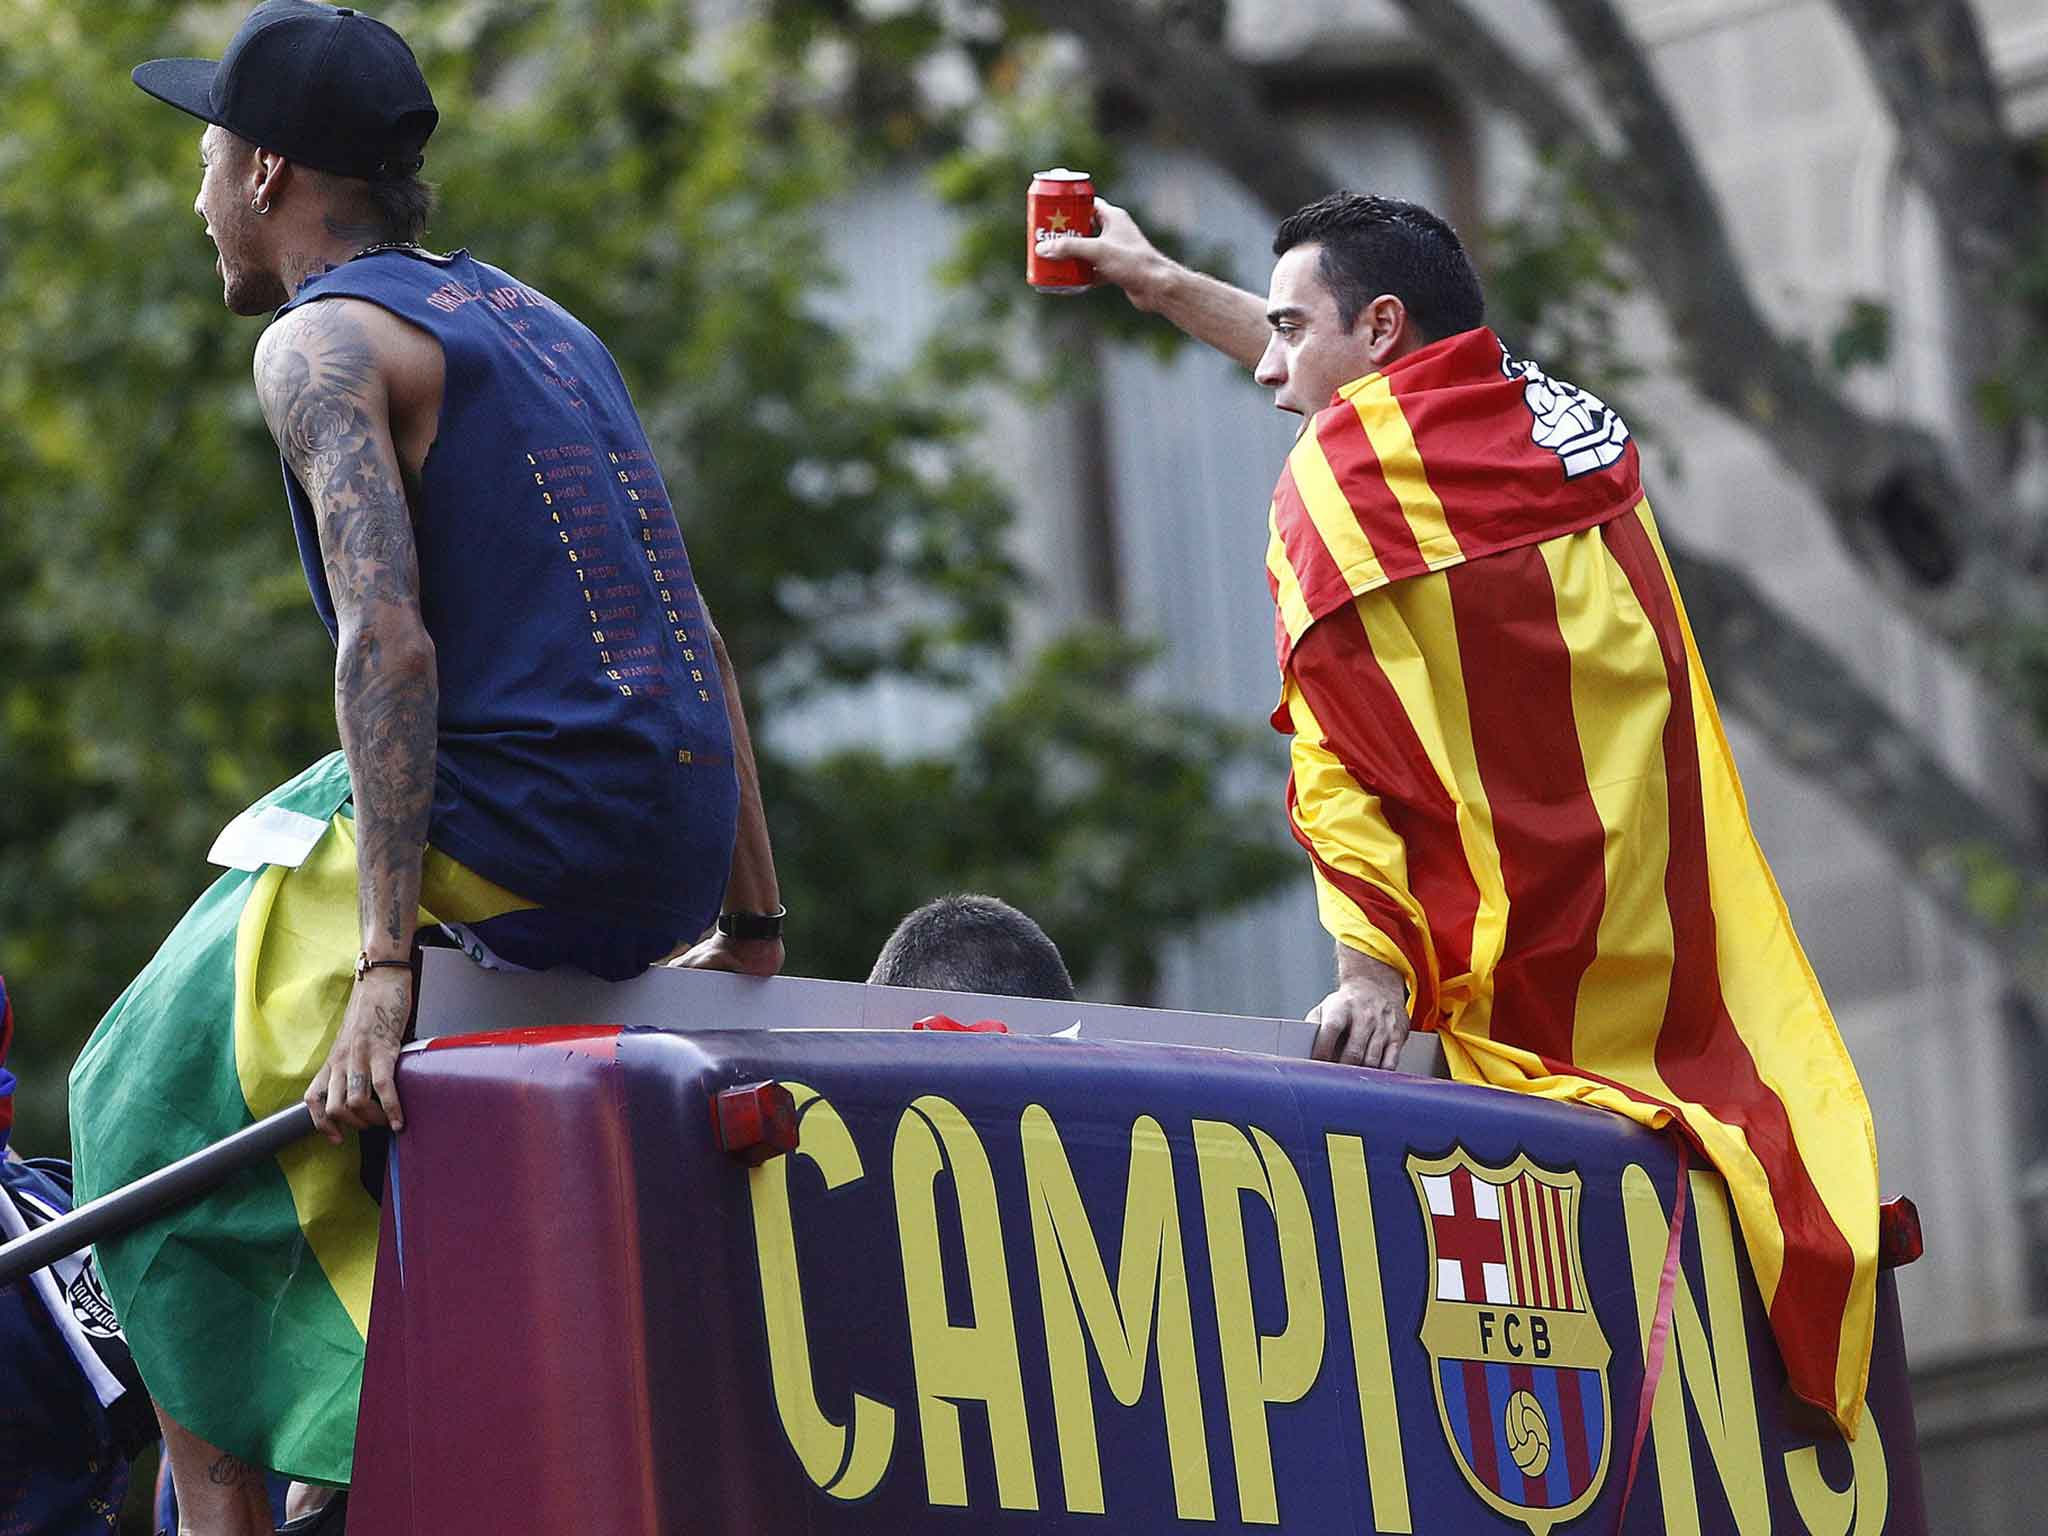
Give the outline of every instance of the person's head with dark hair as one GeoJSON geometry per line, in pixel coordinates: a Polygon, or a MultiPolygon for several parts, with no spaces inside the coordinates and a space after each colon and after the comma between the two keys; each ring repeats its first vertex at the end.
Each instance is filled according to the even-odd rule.
{"type": "Polygon", "coordinates": [[[964,893],[940,898],[906,915],[885,943],[867,980],[871,984],[1072,1001],[1076,990],[1058,949],[1039,925],[1024,913],[997,898],[964,893]]]}
{"type": "Polygon", "coordinates": [[[1340,190],[1301,208],[1280,223],[1272,246],[1276,257],[1267,313],[1274,333],[1255,375],[1275,392],[1277,407],[1310,416],[1327,406],[1338,387],[1382,368],[1411,351],[1484,323],[1484,299],[1477,276],[1453,228],[1417,203],[1340,190]]]}
{"type": "Polygon", "coordinates": [[[369,246],[420,243],[436,203],[435,189],[413,170],[367,177],[343,176],[300,164],[216,125],[201,135],[202,185],[194,205],[218,251],[226,305],[233,314],[263,315],[288,300],[307,277],[369,246]]]}
{"type": "Polygon", "coordinates": [[[157,59],[138,66],[132,76],[141,90],[210,124],[199,140],[203,177],[194,207],[217,248],[226,304],[237,315],[262,315],[287,301],[311,274],[340,263],[368,246],[418,242],[433,206],[433,190],[418,176],[439,114],[412,50],[391,27],[354,9],[297,0],[264,0],[243,21],[220,59],[157,59]]]}
{"type": "Polygon", "coordinates": [[[1299,246],[1317,245],[1317,272],[1336,298],[1340,323],[1349,331],[1372,300],[1383,292],[1399,298],[1425,343],[1474,328],[1484,321],[1484,299],[1478,279],[1457,234],[1447,222],[1423,206],[1399,199],[1338,190],[1296,211],[1278,225],[1272,250],[1276,258],[1299,246]]]}

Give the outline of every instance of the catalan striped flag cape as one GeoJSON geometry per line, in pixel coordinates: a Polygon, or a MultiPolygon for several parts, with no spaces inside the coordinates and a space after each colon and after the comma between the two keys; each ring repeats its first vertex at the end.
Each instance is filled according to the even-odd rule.
{"type": "MultiPolygon", "coordinates": [[[[266,797],[223,832],[215,857],[234,865],[203,894],[99,1025],[72,1070],[71,1099],[77,1197],[93,1199],[296,1102],[331,1048],[351,992],[353,959],[361,944],[348,767],[337,751],[266,797]]],[[[95,1248],[103,1281],[151,1394],[185,1428],[251,1464],[312,1482],[349,1482],[380,1216],[354,1134],[337,1147],[311,1136],[193,1205],[95,1248]]],[[[478,925],[534,907],[431,848],[423,861],[421,922],[478,925]]]]}
{"type": "Polygon", "coordinates": [[[1312,859],[1322,921],[1337,938],[1403,974],[1416,1024],[1438,1030],[1457,1078],[1609,1108],[1655,1128],[1676,1120],[1725,1177],[1793,1388],[1853,1434],[1864,1392],[1873,1327],[1877,1205],[1875,1138],[1861,1086],[1751,830],[1740,784],[1643,489],[1635,444],[1600,400],[1512,358],[1484,327],[1439,341],[1343,388],[1298,438],[1273,496],[1268,563],[1284,689],[1273,724],[1294,736],[1288,802],[1292,829],[1312,859]]]}

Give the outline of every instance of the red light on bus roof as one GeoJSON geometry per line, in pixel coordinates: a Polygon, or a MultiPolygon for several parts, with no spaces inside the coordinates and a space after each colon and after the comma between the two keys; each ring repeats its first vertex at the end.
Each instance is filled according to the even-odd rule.
{"type": "Polygon", "coordinates": [[[797,1148],[799,1141],[796,1108],[791,1092],[777,1081],[770,1080],[720,1089],[711,1098],[712,1117],[719,1144],[727,1154],[753,1167],[797,1148]]]}
{"type": "Polygon", "coordinates": [[[1878,1254],[1881,1267],[1898,1267],[1913,1262],[1922,1256],[1924,1249],[1923,1235],[1917,1209],[1909,1197],[1900,1196],[1881,1203],[1879,1209],[1878,1254]]]}
{"type": "Polygon", "coordinates": [[[970,1023],[964,1023],[944,1014],[932,1014],[914,1021],[910,1027],[915,1031],[930,1031],[976,1033],[1009,1033],[1007,1025],[999,1020],[985,1019],[970,1023]]]}

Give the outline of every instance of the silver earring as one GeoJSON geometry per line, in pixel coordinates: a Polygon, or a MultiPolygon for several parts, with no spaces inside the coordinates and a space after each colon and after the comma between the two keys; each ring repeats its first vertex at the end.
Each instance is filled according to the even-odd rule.
{"type": "Polygon", "coordinates": [[[260,217],[268,214],[271,210],[271,205],[261,201],[256,197],[252,197],[250,205],[252,213],[260,217]]]}

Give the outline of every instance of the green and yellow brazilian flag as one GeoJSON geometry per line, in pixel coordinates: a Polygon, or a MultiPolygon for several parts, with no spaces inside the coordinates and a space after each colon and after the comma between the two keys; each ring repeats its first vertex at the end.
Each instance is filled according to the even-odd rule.
{"type": "MultiPolygon", "coordinates": [[[[71,1106],[78,1201],[96,1198],[296,1102],[328,1054],[347,1005],[360,938],[349,770],[337,751],[263,798],[224,832],[214,858],[235,865],[204,893],[98,1026],[71,1073],[71,1106]]],[[[378,1206],[363,1181],[358,1140],[350,1135],[340,1148],[310,1137],[181,1211],[96,1247],[101,1273],[152,1396],[182,1426],[243,1460],[302,1480],[339,1484],[349,1481],[378,1227],[378,1206]]],[[[420,923],[473,922],[533,906],[430,848],[423,869],[420,923]]]]}

